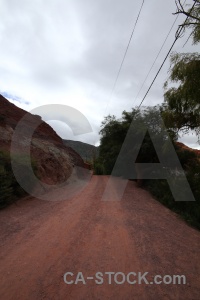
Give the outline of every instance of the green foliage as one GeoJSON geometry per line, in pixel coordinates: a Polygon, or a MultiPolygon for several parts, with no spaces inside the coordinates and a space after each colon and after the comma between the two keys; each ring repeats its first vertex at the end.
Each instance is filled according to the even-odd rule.
{"type": "Polygon", "coordinates": [[[111,174],[113,167],[119,153],[122,144],[125,137],[126,132],[121,124],[122,123],[118,120],[117,120],[115,116],[110,116],[109,114],[102,123],[102,127],[103,127],[100,132],[101,136],[100,144],[99,149],[99,156],[95,162],[94,167],[95,173],[111,174]]]}
{"type": "MultiPolygon", "coordinates": [[[[116,161],[130,126],[131,124],[131,129],[136,140],[142,135],[144,138],[143,142],[138,154],[137,158],[137,162],[141,162],[145,163],[150,162],[158,162],[158,160],[153,144],[149,135],[146,129],[148,127],[154,134],[155,138],[155,142],[161,147],[159,151],[163,151],[166,145],[168,138],[164,129],[160,123],[160,119],[158,118],[158,114],[160,114],[160,109],[159,105],[154,107],[148,107],[142,110],[134,109],[133,108],[131,112],[123,111],[121,119],[116,119],[116,117],[110,115],[106,117],[102,124],[102,128],[100,132],[101,137],[100,141],[99,152],[99,156],[95,163],[95,171],[98,175],[100,172],[107,175],[111,174],[116,161]]],[[[131,157],[131,151],[134,151],[128,145],[125,151],[127,156],[131,157]]],[[[134,174],[134,161],[131,168],[131,160],[129,163],[131,169],[131,173],[134,174]]],[[[121,173],[117,175],[124,176],[125,170],[123,170],[123,162],[122,164],[121,173]]],[[[135,179],[135,174],[131,176],[135,179]]]]}
{"type": "Polygon", "coordinates": [[[104,170],[103,163],[98,160],[100,159],[96,159],[93,165],[94,173],[94,175],[101,175],[105,174],[104,170]]]}
{"type": "MultiPolygon", "coordinates": [[[[16,180],[16,179],[13,173],[9,153],[1,151],[0,152],[0,196],[1,194],[0,203],[0,208],[3,208],[7,206],[26,194],[26,193],[16,180]]],[[[14,160],[15,158],[19,164],[19,171],[22,175],[23,176],[23,180],[26,180],[29,184],[30,189],[33,188],[33,183],[30,181],[29,183],[29,178],[28,174],[29,171],[27,166],[27,162],[28,158],[21,155],[19,156],[21,157],[15,156],[14,160]]],[[[32,166],[35,173],[37,169],[36,164],[34,161],[32,161],[32,166]]]]}
{"type": "Polygon", "coordinates": [[[173,87],[169,89],[165,92],[165,100],[167,104],[164,114],[163,114],[166,124],[172,124],[170,125],[178,130],[182,130],[187,133],[189,129],[194,130],[199,138],[200,132],[200,69],[200,54],[197,53],[189,54],[188,53],[180,54],[175,53],[171,55],[171,67],[169,80],[165,84],[165,90],[169,82],[170,81],[179,83],[179,86],[177,88],[173,87]]]}
{"type": "MultiPolygon", "coordinates": [[[[190,186],[196,200],[195,202],[186,201],[180,202],[176,202],[173,197],[169,186],[166,180],[144,180],[144,185],[161,203],[179,214],[190,224],[195,227],[200,229],[200,160],[194,152],[181,148],[175,141],[177,137],[175,132],[169,128],[170,140],[159,121],[158,112],[165,113],[165,105],[161,107],[148,107],[142,110],[134,109],[130,112],[123,111],[121,118],[117,120],[115,116],[108,115],[102,123],[101,135],[100,152],[99,158],[95,161],[94,168],[95,174],[99,175],[104,174],[111,174],[113,168],[121,148],[126,135],[131,123],[134,125],[134,135],[144,134],[146,131],[145,123],[155,134],[155,139],[159,141],[160,149],[163,153],[168,150],[169,141],[174,143],[175,149],[185,173],[190,186]]],[[[151,139],[148,133],[146,133],[136,161],[142,163],[159,162],[151,139]]],[[[133,166],[130,161],[129,166],[124,167],[130,167],[134,174],[133,166]]],[[[128,156],[130,149],[127,148],[125,152],[128,156]]],[[[122,164],[122,172],[120,176],[124,176],[122,164]]],[[[172,175],[176,177],[181,175],[172,175]]]]}
{"type": "Polygon", "coordinates": [[[192,30],[193,43],[196,44],[199,42],[200,42],[200,2],[198,1],[197,1],[192,12],[189,9],[189,13],[191,12],[191,15],[189,19],[188,20],[188,25],[192,30]]]}
{"type": "Polygon", "coordinates": [[[176,151],[182,166],[185,171],[186,176],[196,201],[194,202],[188,201],[178,202],[174,201],[174,199],[170,190],[167,180],[146,180],[145,183],[146,188],[155,196],[157,200],[169,208],[177,213],[191,225],[199,229],[200,229],[200,184],[199,186],[200,178],[200,160],[194,152],[188,150],[184,150],[179,147],[175,144],[176,151]]]}
{"type": "MultiPolygon", "coordinates": [[[[181,130],[186,134],[190,130],[194,130],[198,137],[199,142],[200,140],[200,66],[200,53],[174,53],[171,55],[170,78],[166,81],[164,86],[166,90],[165,95],[165,100],[167,104],[166,109],[163,115],[166,125],[178,131],[181,130]],[[178,87],[172,87],[167,90],[168,82],[174,82],[178,84],[178,87]]],[[[186,12],[180,0],[176,0],[177,10],[176,14],[183,14],[187,16],[187,20],[180,26],[185,30],[188,28],[192,29],[191,35],[193,39],[193,44],[200,42],[200,1],[195,1],[192,7],[190,7],[186,12]]]]}
{"type": "Polygon", "coordinates": [[[10,159],[8,154],[4,152],[0,152],[0,192],[1,196],[0,201],[0,208],[2,208],[11,203],[12,199],[13,192],[12,183],[13,179],[11,175],[10,174],[10,165],[9,161],[10,159]],[[9,177],[8,175],[9,173],[9,177]]]}
{"type": "Polygon", "coordinates": [[[11,185],[12,183],[11,177],[10,179],[7,175],[7,174],[3,168],[1,168],[0,171],[0,191],[1,195],[0,204],[0,208],[2,208],[4,207],[11,202],[13,193],[13,189],[11,185]]]}

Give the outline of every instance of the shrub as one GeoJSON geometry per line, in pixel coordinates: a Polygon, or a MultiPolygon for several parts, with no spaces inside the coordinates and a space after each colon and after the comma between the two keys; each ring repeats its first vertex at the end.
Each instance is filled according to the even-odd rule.
{"type": "Polygon", "coordinates": [[[169,186],[166,180],[145,180],[145,187],[154,195],[157,200],[169,208],[177,213],[185,220],[191,225],[200,230],[200,184],[199,186],[200,178],[200,162],[196,154],[188,150],[177,149],[177,153],[183,168],[185,171],[186,177],[188,181],[193,194],[196,201],[195,202],[187,201],[180,202],[176,202],[173,197],[169,186]]]}
{"type": "Polygon", "coordinates": [[[0,191],[1,195],[0,204],[0,208],[2,208],[4,207],[11,202],[13,193],[13,189],[11,185],[12,185],[12,180],[11,178],[7,176],[7,174],[3,168],[0,168],[0,191]]]}
{"type": "Polygon", "coordinates": [[[94,171],[94,175],[103,175],[105,174],[104,170],[104,166],[103,165],[99,159],[96,159],[94,162],[93,167],[94,171]]]}
{"type": "MultiPolygon", "coordinates": [[[[10,156],[8,152],[0,151],[0,192],[1,196],[0,201],[0,208],[3,208],[7,206],[26,194],[26,193],[17,181],[13,173],[11,163],[10,156]]],[[[19,164],[19,169],[23,177],[23,180],[29,181],[27,161],[26,157],[21,156],[20,160],[16,155],[17,160],[19,164]]],[[[37,169],[36,164],[33,160],[32,163],[33,170],[35,173],[37,169]]],[[[30,188],[33,188],[33,182],[29,182],[30,188]]]]}

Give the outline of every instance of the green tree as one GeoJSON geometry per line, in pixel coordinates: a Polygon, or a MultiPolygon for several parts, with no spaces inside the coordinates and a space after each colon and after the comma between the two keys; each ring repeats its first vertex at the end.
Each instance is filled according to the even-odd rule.
{"type": "MultiPolygon", "coordinates": [[[[123,143],[130,125],[133,131],[134,140],[137,141],[141,135],[144,136],[144,140],[137,156],[136,162],[146,163],[155,162],[159,162],[152,142],[149,134],[146,128],[150,128],[153,132],[156,139],[157,144],[161,147],[160,151],[163,151],[166,144],[168,138],[164,129],[160,123],[160,119],[158,117],[158,113],[160,113],[160,107],[158,106],[156,107],[147,107],[143,109],[138,110],[137,108],[132,110],[131,112],[123,111],[122,116],[119,120],[114,116],[107,116],[102,123],[102,128],[100,132],[101,137],[100,141],[99,154],[98,162],[97,160],[96,164],[98,168],[97,172],[99,172],[99,166],[102,165],[101,169],[104,174],[111,174],[112,171],[121,149],[123,143]]],[[[136,172],[134,165],[135,161],[132,161],[133,154],[138,146],[136,142],[136,145],[127,145],[125,150],[126,156],[129,159],[128,166],[129,170],[127,170],[127,165],[124,167],[124,161],[120,163],[121,165],[120,172],[122,173],[116,175],[124,176],[124,177],[132,175],[133,178],[136,178],[136,172]]]]}
{"type": "Polygon", "coordinates": [[[178,130],[183,130],[186,134],[190,129],[195,130],[199,139],[200,129],[200,54],[196,53],[185,53],[179,54],[174,52],[171,56],[170,78],[165,83],[164,87],[166,91],[164,95],[167,105],[163,114],[166,124],[169,128],[170,126],[178,130]],[[177,83],[180,85],[177,87],[172,87],[167,90],[169,81],[177,83]]]}
{"type": "MultiPolygon", "coordinates": [[[[170,188],[166,179],[149,179],[143,180],[143,186],[151,192],[154,196],[159,201],[182,216],[188,223],[200,229],[200,188],[199,184],[200,176],[200,158],[196,153],[188,149],[181,148],[181,145],[175,142],[177,138],[176,132],[169,121],[169,126],[168,133],[170,133],[170,138],[164,129],[158,118],[158,113],[165,114],[166,112],[166,103],[161,106],[143,108],[139,110],[137,108],[132,110],[131,112],[123,111],[122,117],[118,119],[114,116],[107,116],[102,123],[100,146],[100,155],[94,165],[96,174],[111,174],[112,170],[117,159],[128,130],[131,124],[131,130],[133,130],[134,137],[142,133],[144,135],[144,139],[137,157],[136,162],[143,163],[154,163],[159,162],[152,142],[145,125],[153,131],[155,138],[159,143],[162,154],[168,150],[167,146],[169,141],[174,143],[175,149],[180,161],[193,193],[196,201],[185,201],[175,202],[170,188]]],[[[134,165],[131,159],[132,150],[128,144],[124,152],[128,159],[128,164],[124,165],[124,160],[120,166],[120,173],[116,175],[131,179],[136,177],[139,171],[134,169],[134,165]],[[131,174],[131,176],[135,173],[135,177],[126,177],[131,174]]],[[[174,180],[179,178],[180,175],[176,173],[172,166],[172,172],[174,180]]],[[[142,183],[139,179],[137,183],[142,183]]]]}
{"type": "MultiPolygon", "coordinates": [[[[164,86],[165,91],[164,95],[165,99],[165,110],[163,110],[163,116],[166,126],[177,134],[180,130],[187,134],[190,130],[194,130],[198,137],[199,142],[200,140],[200,53],[172,53],[170,58],[171,62],[170,67],[170,75],[164,86]],[[175,87],[167,87],[171,82],[176,83],[175,87]]],[[[186,21],[180,25],[183,29],[190,28],[191,30],[191,35],[193,39],[193,44],[200,42],[200,1],[195,0],[192,6],[186,11],[180,0],[176,0],[177,10],[176,14],[183,14],[187,16],[186,21]]]]}
{"type": "Polygon", "coordinates": [[[101,137],[100,141],[99,154],[98,162],[102,165],[102,172],[105,174],[111,174],[114,165],[119,153],[127,131],[120,120],[117,120],[115,116],[114,116],[108,115],[110,116],[105,117],[104,121],[103,121],[101,126],[102,128],[100,132],[101,137]]]}

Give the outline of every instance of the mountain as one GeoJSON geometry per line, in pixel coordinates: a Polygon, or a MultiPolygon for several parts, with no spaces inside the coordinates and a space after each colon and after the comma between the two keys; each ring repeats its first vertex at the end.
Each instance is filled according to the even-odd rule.
{"type": "Polygon", "coordinates": [[[70,147],[76,151],[82,158],[85,161],[91,162],[96,157],[98,157],[99,153],[99,147],[96,147],[93,145],[88,144],[83,142],[70,140],[66,140],[64,139],[63,141],[65,145],[70,147]]]}
{"type": "MultiPolygon", "coordinates": [[[[71,176],[74,165],[85,168],[84,162],[80,155],[70,147],[64,144],[62,140],[53,129],[51,126],[44,122],[40,116],[29,113],[11,103],[0,94],[0,178],[1,194],[6,193],[10,194],[15,193],[16,182],[12,173],[10,157],[11,143],[12,140],[12,153],[16,160],[17,158],[23,168],[19,170],[24,181],[29,181],[29,176],[27,172],[27,152],[30,146],[30,152],[32,164],[36,175],[40,180],[42,182],[49,185],[53,185],[65,182],[71,176]],[[17,130],[22,119],[25,118],[24,124],[17,130]],[[30,141],[29,140],[30,132],[34,132],[30,141]],[[18,135],[16,139],[16,132],[18,132],[18,135]]],[[[6,196],[5,199],[10,198],[6,196]]]]}

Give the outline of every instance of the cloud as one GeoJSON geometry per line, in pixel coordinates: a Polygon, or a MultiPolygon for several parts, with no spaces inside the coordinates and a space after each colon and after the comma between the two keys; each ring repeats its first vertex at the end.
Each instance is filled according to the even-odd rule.
{"type": "Polygon", "coordinates": [[[3,96],[7,99],[12,101],[17,102],[21,104],[24,104],[29,105],[30,103],[30,102],[19,97],[15,95],[13,95],[7,92],[0,92],[1,95],[3,96]]]}
{"type": "MultiPolygon", "coordinates": [[[[129,111],[134,106],[139,104],[157,71],[171,45],[178,25],[184,18],[180,18],[165,45],[141,92],[134,103],[135,98],[173,22],[175,18],[172,14],[176,9],[174,0],[162,1],[150,0],[145,2],[131,44],[112,98],[109,97],[135,21],[142,1],[121,0],[117,1],[69,0],[49,0],[48,3],[38,0],[33,1],[19,0],[1,0],[0,7],[0,16],[1,20],[0,29],[0,90],[26,100],[20,102],[20,107],[30,110],[44,104],[66,104],[80,110],[87,118],[94,129],[95,140],[99,139],[98,133],[101,121],[106,114],[110,113],[115,114],[119,117],[124,109],[129,111]]],[[[169,66],[168,59],[145,101],[145,105],[154,105],[163,101],[163,84],[166,79],[169,66]]],[[[176,43],[174,50],[188,52],[196,50],[189,43],[182,49],[186,36],[176,43]]]]}

